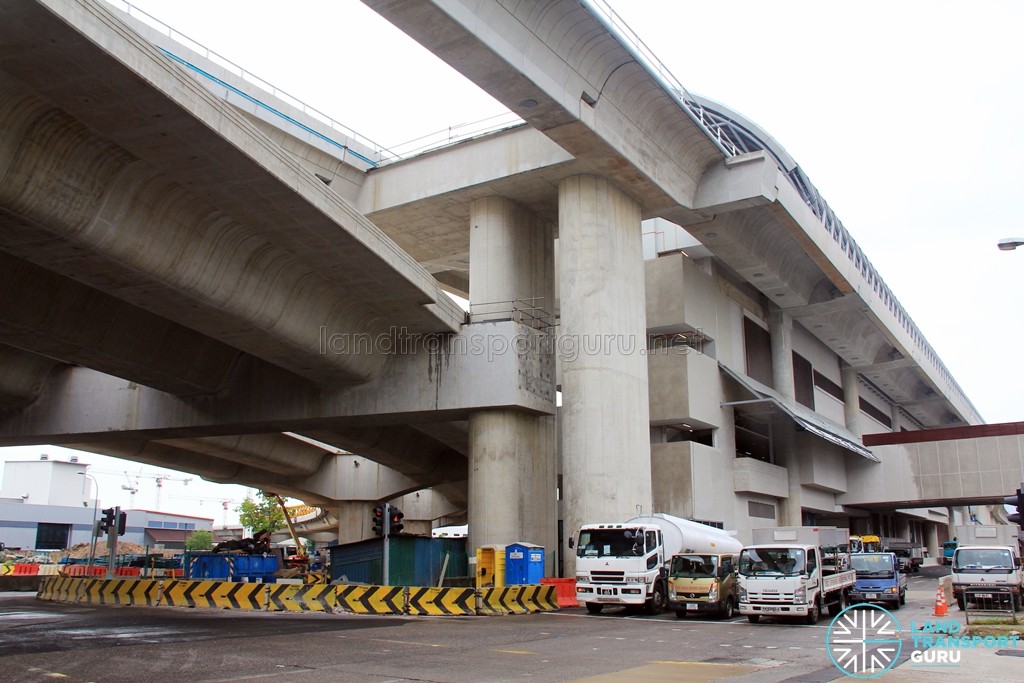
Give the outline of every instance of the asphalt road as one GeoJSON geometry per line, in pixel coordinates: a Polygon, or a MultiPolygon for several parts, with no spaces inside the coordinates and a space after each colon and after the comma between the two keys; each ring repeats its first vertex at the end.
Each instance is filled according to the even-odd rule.
{"type": "MultiPolygon", "coordinates": [[[[599,616],[588,615],[583,609],[566,609],[557,613],[490,617],[385,617],[332,614],[282,614],[180,608],[96,607],[37,601],[33,594],[0,593],[0,681],[132,682],[149,681],[319,681],[480,683],[490,681],[676,681],[697,682],[714,680],[807,683],[845,678],[832,664],[824,647],[829,618],[814,626],[769,619],[751,625],[744,616],[721,622],[696,618],[677,619],[672,612],[652,618],[609,609],[599,616]]],[[[938,566],[911,577],[907,605],[895,613],[905,628],[932,618],[938,575],[949,572],[938,566]]]]}

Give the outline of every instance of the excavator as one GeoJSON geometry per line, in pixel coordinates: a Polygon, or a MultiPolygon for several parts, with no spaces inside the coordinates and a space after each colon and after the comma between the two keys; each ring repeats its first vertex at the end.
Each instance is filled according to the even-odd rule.
{"type": "Polygon", "coordinates": [[[282,496],[275,493],[265,492],[267,496],[275,499],[282,509],[286,523],[297,551],[293,555],[284,557],[284,565],[281,573],[288,575],[281,578],[290,578],[295,577],[303,579],[305,583],[330,583],[330,576],[326,569],[312,570],[310,566],[309,556],[295,529],[289,510],[282,496]]]}

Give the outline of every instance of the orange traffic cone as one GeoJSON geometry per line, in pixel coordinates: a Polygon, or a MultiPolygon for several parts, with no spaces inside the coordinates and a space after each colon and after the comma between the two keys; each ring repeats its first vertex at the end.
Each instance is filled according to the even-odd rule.
{"type": "Polygon", "coordinates": [[[939,617],[948,615],[948,607],[945,595],[945,592],[940,585],[937,590],[934,612],[933,616],[939,617]]]}

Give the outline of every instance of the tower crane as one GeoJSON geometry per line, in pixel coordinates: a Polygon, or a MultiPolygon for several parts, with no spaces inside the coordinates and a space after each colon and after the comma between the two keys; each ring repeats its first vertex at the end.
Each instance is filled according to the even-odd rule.
{"type": "Polygon", "coordinates": [[[217,502],[221,504],[223,509],[223,516],[222,527],[227,528],[227,523],[229,508],[231,504],[240,502],[235,499],[229,498],[221,498],[197,496],[171,496],[172,499],[179,500],[188,500],[199,501],[201,504],[205,502],[217,502]]]}
{"type": "Polygon", "coordinates": [[[134,505],[134,496],[138,491],[139,478],[146,478],[155,480],[157,489],[156,494],[156,510],[159,511],[161,506],[161,499],[163,484],[166,481],[180,481],[186,486],[194,477],[181,477],[163,473],[151,474],[141,472],[135,473],[129,473],[127,470],[120,472],[105,470],[95,469],[94,472],[108,474],[124,474],[129,483],[122,485],[122,489],[129,491],[131,495],[131,504],[134,505]]]}

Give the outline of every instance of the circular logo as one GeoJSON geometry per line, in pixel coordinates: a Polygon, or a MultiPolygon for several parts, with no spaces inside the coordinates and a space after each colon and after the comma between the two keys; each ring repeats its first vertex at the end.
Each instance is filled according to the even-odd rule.
{"type": "Polygon", "coordinates": [[[873,678],[881,675],[894,666],[902,649],[902,629],[895,617],[886,609],[870,604],[857,604],[845,609],[832,620],[826,638],[827,647],[833,664],[845,675],[856,678],[873,678]]]}

